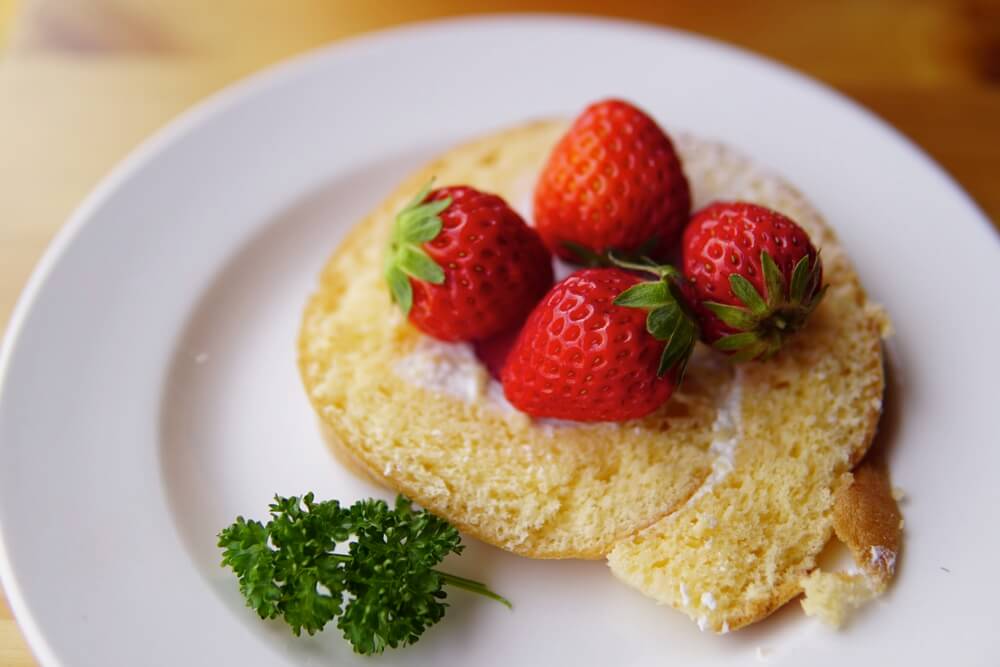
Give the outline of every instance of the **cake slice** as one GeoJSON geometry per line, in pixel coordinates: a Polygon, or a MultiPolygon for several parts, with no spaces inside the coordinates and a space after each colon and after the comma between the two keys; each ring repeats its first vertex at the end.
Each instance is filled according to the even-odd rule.
{"type": "Polygon", "coordinates": [[[854,498],[851,513],[860,516],[885,510],[881,496],[852,492],[852,469],[870,446],[879,419],[884,382],[881,339],[889,326],[883,311],[869,302],[837,238],[796,189],[723,145],[691,137],[678,137],[677,145],[697,208],[715,199],[744,199],[778,210],[797,221],[821,250],[829,293],[806,325],[773,360],[736,367],[706,347],[697,350],[682,388],[653,415],[626,423],[582,424],[532,420],[514,410],[466,345],[435,342],[414,330],[391,303],[381,275],[382,256],[394,214],[433,176],[438,184],[464,184],[496,193],[522,211],[545,157],[567,125],[548,120],[503,131],[449,151],[406,181],[354,230],[328,262],[305,312],[299,343],[299,364],[306,390],[332,446],[358,470],[407,495],[477,538],[518,554],[544,558],[607,558],[614,575],[654,598],[683,610],[705,627],[722,633],[763,617],[799,593],[834,529],[837,498],[854,498]]]}

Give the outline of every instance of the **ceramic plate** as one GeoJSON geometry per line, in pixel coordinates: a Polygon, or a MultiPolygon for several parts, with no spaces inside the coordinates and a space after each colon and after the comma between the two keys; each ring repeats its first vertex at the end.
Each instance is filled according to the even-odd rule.
{"type": "Polygon", "coordinates": [[[759,57],[689,35],[635,25],[553,17],[500,17],[424,24],[349,41],[281,65],[214,97],[174,123],[126,160],[81,206],[44,257],[12,318],[0,359],[0,569],[12,606],[36,654],[46,665],[285,665],[376,664],[354,657],[336,630],[301,640],[279,623],[262,623],[244,606],[230,574],[219,567],[214,534],[239,513],[262,516],[272,494],[309,491],[347,501],[387,493],[353,477],[327,454],[297,377],[294,346],[300,311],[324,259],[347,230],[412,167],[461,140],[527,119],[576,112],[593,99],[616,94],[637,101],[668,127],[726,141],[783,174],[805,192],[839,232],[871,294],[889,310],[898,332],[889,345],[892,379],[883,428],[895,482],[906,490],[906,537],[897,580],[890,592],[837,633],[802,615],[797,603],[752,628],[720,637],[702,633],[685,617],[615,582],[602,562],[532,562],[471,541],[466,555],[448,564],[458,573],[484,578],[515,602],[515,611],[456,591],[448,616],[413,647],[385,654],[378,664],[476,665],[523,664],[708,665],[753,663],[759,652],[772,664],[994,663],[1000,653],[994,602],[1000,590],[994,568],[1000,458],[997,436],[1000,243],[985,217],[938,166],[874,116],[820,85],[759,57]]]}

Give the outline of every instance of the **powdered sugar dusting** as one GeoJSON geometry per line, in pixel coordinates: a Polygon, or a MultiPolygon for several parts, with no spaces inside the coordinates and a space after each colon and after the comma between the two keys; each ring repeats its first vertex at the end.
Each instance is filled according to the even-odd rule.
{"type": "Polygon", "coordinates": [[[477,359],[471,346],[463,343],[445,343],[423,336],[411,352],[396,362],[393,369],[398,376],[412,384],[433,391],[447,394],[468,402],[474,402],[488,395],[488,383],[490,379],[485,369],[477,359]]]}
{"type": "MultiPolygon", "coordinates": [[[[397,361],[393,367],[395,374],[408,383],[426,390],[452,396],[470,404],[476,403],[502,413],[507,417],[520,416],[528,419],[509,403],[499,382],[490,376],[486,369],[476,356],[472,346],[466,343],[449,343],[423,336],[410,352],[397,361]]],[[[534,422],[548,435],[555,435],[560,428],[578,428],[580,423],[553,419],[541,419],[534,422]]]]}
{"type": "Polygon", "coordinates": [[[896,558],[896,552],[886,547],[877,545],[870,547],[870,557],[869,562],[872,567],[882,569],[890,575],[894,573],[896,558]]]}
{"type": "Polygon", "coordinates": [[[688,607],[691,601],[685,584],[682,582],[679,586],[679,590],[683,606],[688,607]]]}

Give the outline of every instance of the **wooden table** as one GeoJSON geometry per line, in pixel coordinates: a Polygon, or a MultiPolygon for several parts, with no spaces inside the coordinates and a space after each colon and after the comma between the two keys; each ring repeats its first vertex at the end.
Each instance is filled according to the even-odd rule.
{"type": "MultiPolygon", "coordinates": [[[[572,11],[650,21],[712,36],[765,54],[827,82],[878,113],[917,142],[958,179],[994,221],[1000,220],[1000,4],[995,0],[938,1],[901,0],[810,3],[797,0],[720,1],[682,0],[658,3],[635,0],[564,2],[430,0],[424,3],[243,0],[21,0],[0,0],[0,44],[8,42],[0,73],[0,326],[5,324],[21,287],[48,241],[85,194],[133,146],[180,111],[212,91],[275,60],[339,38],[400,23],[471,12],[498,11],[572,11]]],[[[12,667],[35,664],[8,610],[0,598],[0,664],[12,667]]]]}

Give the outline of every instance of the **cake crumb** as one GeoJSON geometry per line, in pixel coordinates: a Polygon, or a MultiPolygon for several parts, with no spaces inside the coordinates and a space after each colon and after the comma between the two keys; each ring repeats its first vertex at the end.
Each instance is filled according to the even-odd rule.
{"type": "Polygon", "coordinates": [[[851,609],[859,607],[877,595],[877,591],[873,589],[868,577],[862,574],[848,574],[840,572],[829,573],[817,569],[801,579],[801,584],[804,594],[800,604],[807,616],[815,616],[834,628],[839,628],[844,622],[851,609]]]}
{"type": "Polygon", "coordinates": [[[760,662],[767,662],[772,651],[771,649],[759,646],[756,649],[756,659],[760,662]]]}
{"type": "Polygon", "coordinates": [[[906,497],[905,491],[899,486],[893,486],[891,491],[892,497],[897,503],[904,501],[906,497]]]}
{"type": "Polygon", "coordinates": [[[884,339],[888,339],[894,335],[894,329],[891,321],[885,309],[870,303],[867,307],[870,313],[874,316],[878,323],[880,336],[884,339]]]}

